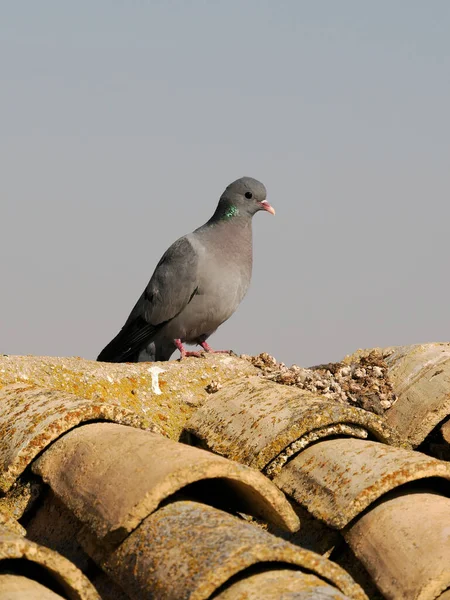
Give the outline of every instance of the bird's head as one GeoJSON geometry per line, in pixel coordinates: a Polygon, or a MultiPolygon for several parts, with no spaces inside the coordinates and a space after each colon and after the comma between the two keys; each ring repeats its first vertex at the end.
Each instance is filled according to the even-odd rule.
{"type": "Polygon", "coordinates": [[[228,185],[220,199],[219,205],[223,210],[223,218],[231,218],[234,216],[248,216],[252,217],[257,211],[264,210],[274,215],[276,210],[269,204],[266,198],[267,194],[265,186],[257,180],[250,177],[243,177],[228,185]]]}

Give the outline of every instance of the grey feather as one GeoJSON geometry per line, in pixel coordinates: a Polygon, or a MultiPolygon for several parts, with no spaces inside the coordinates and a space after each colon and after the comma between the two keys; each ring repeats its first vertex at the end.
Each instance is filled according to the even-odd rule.
{"type": "Polygon", "coordinates": [[[168,360],[176,347],[175,340],[190,344],[202,344],[225,321],[233,314],[247,291],[251,279],[252,263],[252,217],[259,209],[275,213],[266,200],[266,189],[259,181],[246,177],[231,183],[221,197],[215,212],[209,221],[192,233],[181,238],[169,247],[157,265],[148,285],[132,310],[123,328],[99,355],[97,360],[110,362],[168,360]]]}

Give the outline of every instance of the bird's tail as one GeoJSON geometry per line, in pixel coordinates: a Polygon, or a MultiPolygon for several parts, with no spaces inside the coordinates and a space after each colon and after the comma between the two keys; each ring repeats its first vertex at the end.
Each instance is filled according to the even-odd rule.
{"type": "Polygon", "coordinates": [[[127,323],[115,337],[100,353],[97,358],[97,361],[110,362],[138,362],[141,351],[151,343],[156,333],[165,323],[155,326],[146,322],[141,316],[129,323],[127,323]]]}
{"type": "Polygon", "coordinates": [[[124,337],[121,330],[114,339],[107,344],[97,357],[97,361],[114,363],[127,362],[137,362],[139,353],[139,351],[135,351],[134,353],[129,352],[124,345],[124,337]]]}

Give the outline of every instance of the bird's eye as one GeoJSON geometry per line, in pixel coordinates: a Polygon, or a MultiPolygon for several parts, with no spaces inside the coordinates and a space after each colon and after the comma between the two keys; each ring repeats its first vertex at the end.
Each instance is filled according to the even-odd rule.
{"type": "Polygon", "coordinates": [[[245,195],[245,196],[247,199],[251,199],[253,196],[254,195],[250,192],[246,192],[245,195]]]}

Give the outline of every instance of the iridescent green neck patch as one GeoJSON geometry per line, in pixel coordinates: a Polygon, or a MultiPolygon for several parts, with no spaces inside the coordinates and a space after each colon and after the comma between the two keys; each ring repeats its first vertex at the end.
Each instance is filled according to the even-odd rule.
{"type": "Polygon", "coordinates": [[[239,211],[237,207],[233,205],[230,205],[226,210],[223,218],[227,218],[228,219],[238,215],[239,213],[239,211]]]}

